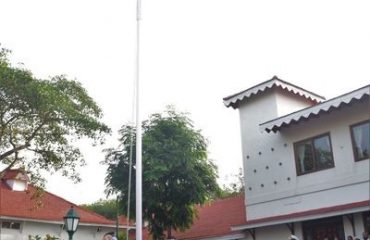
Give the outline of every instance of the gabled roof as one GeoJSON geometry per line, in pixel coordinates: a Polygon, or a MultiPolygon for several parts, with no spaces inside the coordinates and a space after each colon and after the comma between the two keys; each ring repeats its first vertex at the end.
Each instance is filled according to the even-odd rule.
{"type": "Polygon", "coordinates": [[[309,91],[282,80],[275,76],[273,78],[243,91],[224,98],[223,100],[226,107],[230,107],[237,108],[240,102],[247,99],[260,94],[270,89],[279,88],[284,90],[295,94],[298,96],[302,97],[311,101],[315,104],[326,99],[321,96],[309,91]]]}
{"type": "Polygon", "coordinates": [[[198,219],[196,219],[190,229],[183,232],[176,232],[173,234],[176,239],[202,239],[216,237],[235,236],[232,238],[236,239],[235,235],[240,234],[240,232],[231,231],[231,226],[236,225],[244,224],[246,217],[245,210],[244,195],[240,195],[238,196],[225,199],[217,200],[203,206],[198,206],[198,219]]]}
{"type": "Polygon", "coordinates": [[[61,223],[63,222],[63,218],[71,206],[73,206],[80,216],[80,225],[95,225],[102,226],[107,225],[112,226],[116,225],[113,221],[109,220],[104,217],[93,212],[80,207],[60,197],[45,191],[42,197],[36,200],[33,197],[37,189],[30,184],[27,191],[12,191],[4,181],[0,181],[0,218],[5,219],[14,219],[44,222],[61,223]],[[39,201],[40,205],[37,205],[39,201]]]}
{"type": "Polygon", "coordinates": [[[324,113],[327,113],[333,110],[338,109],[344,106],[347,106],[355,102],[363,100],[369,99],[370,91],[370,85],[361,88],[329,100],[318,104],[314,106],[306,108],[290,114],[274,119],[264,123],[260,124],[260,129],[268,132],[272,131],[275,132],[279,130],[284,127],[312,118],[324,113]]]}

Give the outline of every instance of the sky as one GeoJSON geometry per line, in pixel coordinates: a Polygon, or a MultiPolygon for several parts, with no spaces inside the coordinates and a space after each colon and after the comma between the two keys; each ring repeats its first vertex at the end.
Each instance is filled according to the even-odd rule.
{"type": "MultiPolygon", "coordinates": [[[[166,105],[172,104],[180,112],[188,112],[195,125],[209,141],[209,156],[219,168],[219,180],[221,184],[229,183],[242,165],[241,146],[238,111],[224,107],[222,98],[251,87],[275,76],[323,96],[328,99],[361,87],[370,83],[370,0],[313,0],[309,1],[289,0],[142,0],[142,12],[140,49],[141,119],[147,118],[150,114],[163,111],[166,105]]],[[[0,0],[0,45],[12,50],[11,60],[15,65],[21,63],[37,77],[42,78],[63,74],[81,83],[104,111],[103,121],[113,129],[104,146],[94,147],[87,141],[80,143],[88,165],[80,170],[82,183],[76,184],[56,174],[46,174],[47,190],[77,204],[90,203],[105,198],[104,189],[105,166],[99,163],[105,158],[102,149],[117,146],[117,129],[132,120],[132,97],[135,74],[136,22],[136,0],[0,0]]]]}

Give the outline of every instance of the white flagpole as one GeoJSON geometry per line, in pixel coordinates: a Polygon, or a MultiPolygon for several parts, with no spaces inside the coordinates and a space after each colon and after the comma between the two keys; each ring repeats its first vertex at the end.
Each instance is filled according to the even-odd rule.
{"type": "Polygon", "coordinates": [[[137,24],[136,61],[136,240],[142,240],[142,134],[140,114],[139,110],[140,106],[140,100],[139,78],[140,48],[140,32],[141,10],[141,0],[137,0],[137,16],[136,20],[137,24]]]}

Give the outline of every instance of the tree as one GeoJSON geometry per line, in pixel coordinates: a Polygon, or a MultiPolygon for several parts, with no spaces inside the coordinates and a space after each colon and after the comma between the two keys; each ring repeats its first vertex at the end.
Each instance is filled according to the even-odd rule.
{"type": "Polygon", "coordinates": [[[76,181],[80,180],[76,167],[86,164],[78,147],[71,144],[74,140],[86,137],[93,140],[94,144],[103,142],[105,134],[111,130],[100,121],[103,113],[79,82],[69,80],[64,76],[55,76],[48,80],[37,79],[31,72],[25,69],[12,66],[8,59],[9,50],[1,49],[0,54],[0,165],[4,169],[0,169],[0,177],[6,170],[16,167],[25,169],[34,181],[40,180],[40,170],[44,169],[50,172],[61,171],[63,175],[76,181]]]}
{"type": "Polygon", "coordinates": [[[225,198],[233,197],[241,194],[244,193],[245,189],[244,178],[243,173],[243,169],[241,168],[239,168],[239,170],[238,174],[232,174],[231,176],[233,179],[233,181],[227,185],[224,184],[219,196],[219,197],[224,199],[225,198]]]}
{"type": "MultiPolygon", "coordinates": [[[[215,197],[219,190],[216,180],[217,176],[216,166],[207,158],[207,144],[205,139],[201,134],[199,130],[195,130],[190,119],[185,114],[177,113],[170,107],[162,114],[154,114],[142,124],[143,134],[142,144],[143,148],[143,179],[142,183],[143,193],[143,217],[148,223],[148,227],[153,239],[162,239],[166,236],[163,232],[167,231],[167,238],[172,238],[171,229],[182,231],[190,227],[196,214],[195,204],[202,204],[215,197]]],[[[135,140],[133,133],[135,129],[129,125],[124,125],[120,131],[120,146],[115,149],[108,149],[105,162],[108,166],[106,181],[108,194],[118,194],[120,201],[121,208],[126,209],[127,205],[129,161],[130,157],[130,144],[133,144],[135,150],[135,140]]],[[[134,218],[135,198],[130,198],[131,210],[130,216],[134,218]]],[[[135,186],[135,171],[133,171],[132,181],[131,196],[134,196],[135,186]]],[[[135,164],[135,153],[133,152],[133,164],[135,164]]]]}
{"type": "Polygon", "coordinates": [[[117,216],[117,205],[116,200],[110,199],[106,200],[100,200],[91,204],[84,204],[80,206],[82,207],[97,213],[107,218],[112,220],[116,220],[117,216]]]}

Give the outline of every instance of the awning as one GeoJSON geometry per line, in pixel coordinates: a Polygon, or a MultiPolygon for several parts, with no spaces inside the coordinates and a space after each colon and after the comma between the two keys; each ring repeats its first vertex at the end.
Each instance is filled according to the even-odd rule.
{"type": "Polygon", "coordinates": [[[284,90],[295,94],[311,101],[315,104],[321,102],[325,100],[325,98],[321,96],[292,84],[282,80],[275,76],[269,80],[250,88],[243,91],[224,98],[223,97],[225,107],[230,107],[237,108],[240,102],[254,96],[262,93],[270,89],[275,88],[280,88],[284,90]]]}
{"type": "Polygon", "coordinates": [[[330,217],[343,215],[361,212],[368,211],[370,210],[370,199],[365,201],[357,202],[353,203],[340,205],[329,207],[316,209],[300,212],[293,213],[284,215],[281,215],[247,221],[245,225],[231,226],[232,231],[237,231],[251,229],[259,227],[298,222],[310,220],[330,217]]]}
{"type": "Polygon", "coordinates": [[[337,97],[310,107],[306,108],[290,114],[277,118],[264,123],[260,124],[260,131],[272,132],[270,131],[276,132],[280,130],[281,128],[286,127],[299,122],[310,119],[310,118],[315,117],[323,113],[327,113],[333,110],[341,108],[341,107],[349,105],[355,102],[369,97],[370,93],[370,85],[366,86],[346,94],[337,97]]]}

